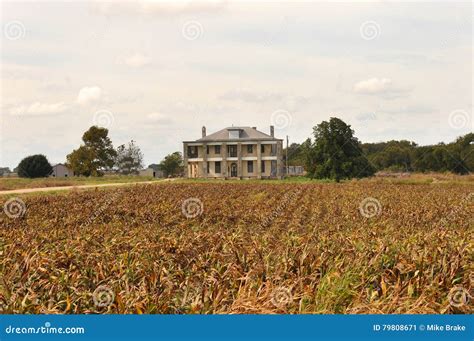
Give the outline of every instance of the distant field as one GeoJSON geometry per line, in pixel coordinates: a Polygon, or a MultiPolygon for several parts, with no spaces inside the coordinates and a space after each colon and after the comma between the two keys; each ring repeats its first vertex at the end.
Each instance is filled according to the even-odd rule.
{"type": "Polygon", "coordinates": [[[58,178],[37,178],[33,179],[23,178],[4,178],[0,177],[0,191],[5,190],[9,190],[29,188],[54,187],[67,186],[72,186],[107,183],[135,182],[155,180],[153,177],[129,176],[105,176],[103,177],[77,177],[57,179],[58,178]]]}
{"type": "MultiPolygon", "coordinates": [[[[19,198],[9,203],[9,216],[0,213],[0,270],[0,312],[14,313],[358,313],[473,313],[472,301],[463,301],[474,290],[473,261],[474,248],[473,233],[474,184],[452,180],[444,183],[393,183],[389,180],[374,179],[342,183],[222,182],[175,182],[92,191],[70,192],[63,195],[46,194],[19,198]]],[[[2,207],[6,199],[0,198],[2,207]]]]}

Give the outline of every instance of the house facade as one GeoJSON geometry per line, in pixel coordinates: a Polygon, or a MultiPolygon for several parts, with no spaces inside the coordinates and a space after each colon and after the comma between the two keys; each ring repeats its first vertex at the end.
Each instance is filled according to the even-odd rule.
{"type": "Polygon", "coordinates": [[[218,178],[229,179],[236,178],[240,179],[253,178],[257,179],[268,178],[282,178],[284,169],[283,164],[283,140],[274,137],[274,127],[270,126],[270,135],[257,130],[256,127],[228,127],[209,135],[206,134],[206,128],[202,126],[202,137],[194,141],[183,141],[184,176],[190,178],[218,178]]]}

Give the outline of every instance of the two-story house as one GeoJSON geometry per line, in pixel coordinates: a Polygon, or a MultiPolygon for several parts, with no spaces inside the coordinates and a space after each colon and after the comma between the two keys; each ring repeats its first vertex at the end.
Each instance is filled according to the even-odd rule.
{"type": "Polygon", "coordinates": [[[270,135],[257,130],[256,127],[228,127],[206,136],[206,128],[202,126],[202,138],[194,141],[183,141],[183,155],[185,170],[185,177],[192,178],[253,178],[257,179],[266,178],[282,178],[284,169],[283,162],[283,140],[274,137],[274,127],[270,125],[270,135]]]}

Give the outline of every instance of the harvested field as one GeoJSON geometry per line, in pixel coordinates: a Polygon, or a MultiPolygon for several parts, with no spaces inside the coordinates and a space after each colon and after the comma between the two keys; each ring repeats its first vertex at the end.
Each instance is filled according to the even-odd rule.
{"type": "MultiPolygon", "coordinates": [[[[73,191],[64,195],[47,194],[29,197],[11,198],[0,218],[1,255],[0,308],[5,313],[324,313],[472,313],[474,249],[473,228],[474,186],[465,184],[395,184],[375,181],[320,184],[304,183],[170,183],[81,192],[73,191]]],[[[8,198],[0,198],[0,204],[4,205],[8,198]]]]}

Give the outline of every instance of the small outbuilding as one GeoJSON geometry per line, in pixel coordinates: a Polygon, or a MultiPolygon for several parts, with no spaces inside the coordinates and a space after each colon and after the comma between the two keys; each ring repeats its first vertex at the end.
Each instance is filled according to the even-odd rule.
{"type": "Polygon", "coordinates": [[[148,168],[139,171],[139,176],[144,176],[158,178],[162,178],[164,175],[162,171],[153,169],[154,168],[148,168]]]}
{"type": "Polygon", "coordinates": [[[51,177],[61,178],[68,177],[72,177],[74,176],[74,172],[69,168],[65,165],[60,163],[53,166],[52,167],[53,170],[50,176],[51,177]]]}

